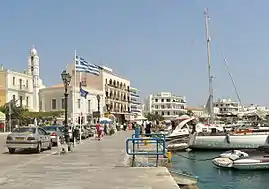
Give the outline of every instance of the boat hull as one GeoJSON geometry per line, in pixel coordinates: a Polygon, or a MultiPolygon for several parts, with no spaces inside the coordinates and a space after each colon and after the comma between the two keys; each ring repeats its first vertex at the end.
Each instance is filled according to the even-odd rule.
{"type": "Polygon", "coordinates": [[[252,149],[257,148],[260,146],[267,146],[268,144],[268,135],[232,135],[228,136],[196,136],[194,142],[188,146],[192,149],[214,150],[220,150],[239,149],[252,149]]]}
{"type": "Polygon", "coordinates": [[[166,146],[167,150],[172,151],[182,151],[187,149],[188,148],[188,144],[186,143],[181,143],[177,144],[170,144],[166,146]]]}
{"type": "Polygon", "coordinates": [[[184,134],[180,135],[168,136],[166,138],[166,141],[170,141],[174,140],[181,139],[188,137],[189,137],[189,134],[184,134]]]}
{"type": "Polygon", "coordinates": [[[269,162],[262,162],[259,160],[252,159],[248,159],[236,160],[234,161],[228,158],[224,157],[220,157],[212,160],[212,163],[218,167],[225,168],[231,168],[241,170],[256,170],[265,169],[269,169],[269,162]]]}

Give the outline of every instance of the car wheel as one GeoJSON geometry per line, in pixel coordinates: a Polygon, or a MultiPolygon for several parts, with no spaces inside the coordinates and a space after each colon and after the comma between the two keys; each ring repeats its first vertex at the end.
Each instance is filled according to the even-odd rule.
{"type": "Polygon", "coordinates": [[[48,150],[51,150],[52,148],[52,142],[49,142],[48,150]]]}
{"type": "Polygon", "coordinates": [[[9,148],[8,151],[9,149],[9,153],[13,154],[14,153],[16,149],[14,148],[9,148]]]}
{"type": "Polygon", "coordinates": [[[41,143],[39,141],[37,148],[36,149],[36,153],[40,153],[42,148],[41,145],[41,143]]]}

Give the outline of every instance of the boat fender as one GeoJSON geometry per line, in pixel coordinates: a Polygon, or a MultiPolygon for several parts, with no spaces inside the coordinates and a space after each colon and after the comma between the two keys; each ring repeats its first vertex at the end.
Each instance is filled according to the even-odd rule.
{"type": "Polygon", "coordinates": [[[228,133],[226,136],[226,140],[229,145],[230,143],[230,135],[228,133]]]}

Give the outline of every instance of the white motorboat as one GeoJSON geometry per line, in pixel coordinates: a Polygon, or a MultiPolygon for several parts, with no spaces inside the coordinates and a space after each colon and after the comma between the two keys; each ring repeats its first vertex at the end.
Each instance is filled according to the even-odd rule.
{"type": "Polygon", "coordinates": [[[177,143],[173,144],[168,144],[166,148],[167,148],[168,151],[179,151],[186,150],[188,148],[188,144],[186,143],[177,143]]]}
{"type": "Polygon", "coordinates": [[[214,135],[202,136],[196,135],[192,135],[190,138],[189,147],[192,149],[214,150],[221,150],[242,149],[254,149],[259,147],[260,146],[264,146],[269,145],[269,139],[268,135],[259,134],[247,135],[226,134],[224,133],[215,133],[214,135]]]}
{"type": "Polygon", "coordinates": [[[269,154],[268,147],[264,148],[265,147],[259,147],[258,149],[250,150],[236,150],[228,151],[224,153],[222,153],[219,157],[212,160],[213,164],[219,167],[226,168],[231,168],[243,170],[248,170],[265,169],[269,169],[269,154]]]}
{"type": "Polygon", "coordinates": [[[187,137],[188,137],[190,133],[189,130],[188,123],[195,119],[193,116],[192,118],[191,118],[180,120],[175,121],[174,124],[178,123],[176,127],[171,133],[167,135],[166,140],[169,141],[176,139],[187,137]]]}

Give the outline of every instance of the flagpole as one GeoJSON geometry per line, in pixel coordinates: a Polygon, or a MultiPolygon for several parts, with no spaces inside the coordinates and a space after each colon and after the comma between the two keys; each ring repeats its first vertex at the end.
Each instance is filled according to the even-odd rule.
{"type": "MultiPolygon", "coordinates": [[[[73,96],[72,94],[73,98],[73,99],[72,103],[73,102],[72,104],[73,108],[72,112],[73,116],[72,114],[73,129],[75,129],[76,123],[75,125],[76,120],[75,117],[76,101],[76,50],[74,50],[74,81],[73,88],[72,92],[73,90],[73,96]]],[[[76,145],[75,142],[76,144],[76,140],[74,136],[74,145],[76,145]]]]}
{"type": "MultiPolygon", "coordinates": [[[[81,99],[80,102],[80,107],[79,105],[80,109],[80,130],[79,128],[80,132],[80,143],[82,143],[82,135],[81,137],[82,131],[82,113],[81,109],[82,111],[81,104],[81,99]]],[[[81,72],[79,72],[79,82],[81,88],[81,72]]]]}

